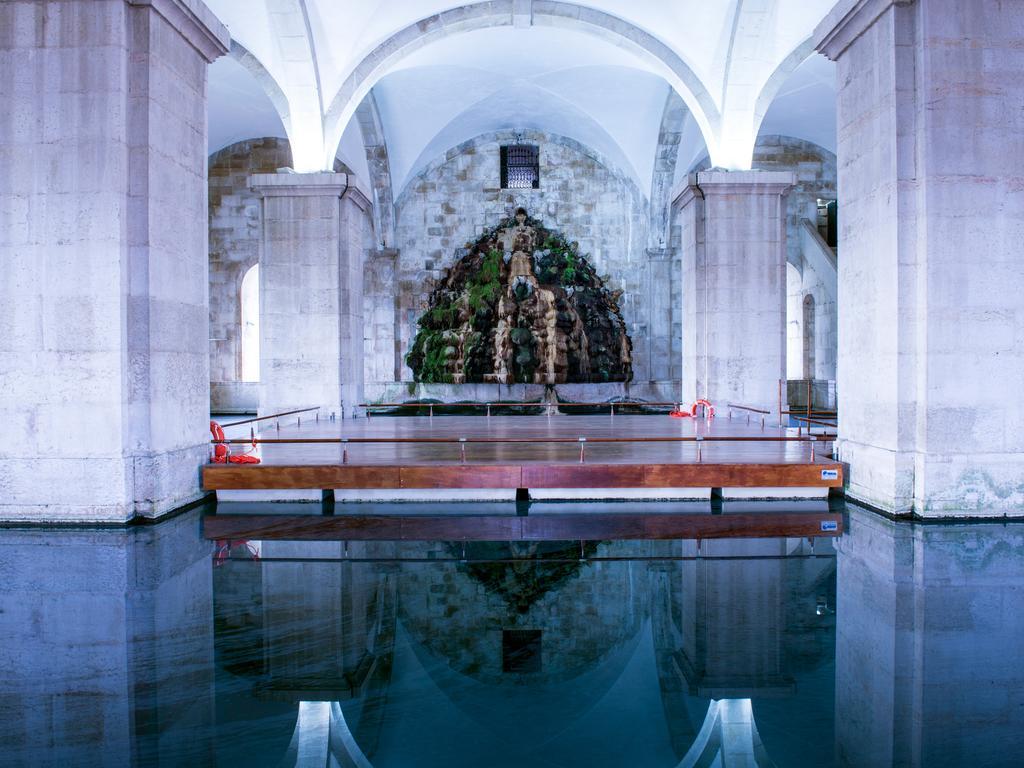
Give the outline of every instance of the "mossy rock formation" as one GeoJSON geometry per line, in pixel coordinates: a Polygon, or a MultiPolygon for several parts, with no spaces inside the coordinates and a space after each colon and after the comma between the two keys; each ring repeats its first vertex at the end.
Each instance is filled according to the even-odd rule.
{"type": "Polygon", "coordinates": [[[468,246],[431,294],[406,360],[418,382],[441,383],[527,383],[544,384],[631,381],[631,344],[617,303],[622,291],[610,291],[578,248],[557,232],[548,229],[519,209],[513,219],[506,219],[468,246]]]}

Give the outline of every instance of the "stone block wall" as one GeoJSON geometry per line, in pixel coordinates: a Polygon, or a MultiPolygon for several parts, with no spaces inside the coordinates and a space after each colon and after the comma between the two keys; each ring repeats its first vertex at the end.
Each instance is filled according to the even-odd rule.
{"type": "MultiPolygon", "coordinates": [[[[513,132],[487,133],[449,150],[412,179],[396,200],[397,285],[399,300],[398,333],[402,381],[411,381],[413,372],[403,363],[433,285],[456,260],[458,250],[521,206],[547,226],[561,231],[569,240],[577,240],[600,275],[608,275],[610,288],[624,291],[620,304],[634,347],[634,381],[649,382],[655,369],[662,375],[670,374],[665,360],[656,366],[648,336],[653,332],[669,337],[670,293],[648,279],[647,229],[648,225],[647,199],[625,173],[610,166],[592,150],[564,137],[536,132],[523,133],[522,141],[540,146],[540,189],[510,190],[500,188],[500,146],[516,141],[513,132]]],[[[666,343],[654,349],[654,354],[664,355],[666,343]]],[[[671,272],[671,261],[658,272],[671,272]]]]}
{"type": "Polygon", "coordinates": [[[243,408],[243,389],[226,383],[241,383],[241,337],[240,292],[242,280],[248,269],[259,262],[262,231],[259,196],[248,187],[249,176],[260,173],[274,173],[276,169],[291,166],[291,151],[286,139],[263,138],[236,143],[209,156],[209,178],[210,359],[211,409],[216,410],[243,408]]]}

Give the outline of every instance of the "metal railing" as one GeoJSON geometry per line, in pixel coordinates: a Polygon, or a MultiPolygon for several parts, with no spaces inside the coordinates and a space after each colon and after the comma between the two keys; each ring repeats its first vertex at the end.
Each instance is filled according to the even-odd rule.
{"type": "Polygon", "coordinates": [[[666,436],[622,437],[461,437],[319,437],[297,438],[262,438],[211,440],[212,444],[281,445],[339,445],[343,448],[342,463],[348,463],[348,446],[360,444],[398,444],[459,445],[461,463],[467,462],[466,446],[473,444],[578,444],[580,449],[579,461],[584,464],[587,444],[668,443],[695,443],[697,463],[702,461],[702,448],[704,443],[753,443],[757,442],[780,443],[808,443],[810,447],[810,464],[816,461],[815,444],[832,442],[836,436],[830,434],[808,435],[793,436],[666,436]]]}
{"type": "MultiPolygon", "coordinates": [[[[306,408],[277,413],[265,416],[231,422],[220,426],[225,429],[232,427],[264,421],[274,419],[279,419],[282,417],[316,411],[315,421],[319,421],[319,407],[309,407],[306,408]]],[[[301,423],[301,416],[299,420],[301,423]]]]}
{"type": "Polygon", "coordinates": [[[485,409],[487,417],[492,415],[492,408],[531,408],[543,410],[549,415],[555,410],[563,408],[609,408],[610,414],[614,417],[616,405],[622,410],[647,407],[668,408],[682,407],[679,403],[654,401],[562,402],[539,401],[533,402],[509,401],[492,401],[488,402],[458,402],[454,403],[438,402],[369,403],[362,403],[358,405],[365,410],[369,418],[373,409],[412,408],[427,408],[429,416],[433,417],[435,407],[441,410],[452,409],[485,409]]]}

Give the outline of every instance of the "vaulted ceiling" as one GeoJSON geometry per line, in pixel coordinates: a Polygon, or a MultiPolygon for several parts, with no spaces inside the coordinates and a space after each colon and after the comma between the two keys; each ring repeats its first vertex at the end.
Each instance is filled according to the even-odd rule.
{"type": "Polygon", "coordinates": [[[359,174],[367,171],[355,110],[373,92],[388,149],[396,194],[419,169],[448,148],[482,133],[506,129],[536,129],[565,135],[594,149],[645,189],[649,189],[663,110],[673,88],[691,113],[679,152],[682,167],[708,151],[714,164],[729,168],[748,168],[758,130],[793,135],[834,149],[834,71],[831,64],[811,51],[810,34],[837,0],[587,0],[577,3],[554,0],[490,0],[470,3],[441,0],[205,0],[232,32],[232,55],[213,64],[210,75],[210,151],[240,139],[283,134],[292,142],[294,169],[305,172],[329,167],[337,154],[359,174]]]}

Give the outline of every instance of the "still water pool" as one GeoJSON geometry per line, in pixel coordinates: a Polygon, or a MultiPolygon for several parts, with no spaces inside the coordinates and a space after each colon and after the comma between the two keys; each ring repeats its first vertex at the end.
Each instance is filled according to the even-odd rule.
{"type": "Polygon", "coordinates": [[[1020,765],[1024,740],[1024,524],[918,525],[894,522],[851,506],[842,537],[645,541],[446,542],[206,541],[199,510],[152,526],[115,530],[0,530],[0,766],[327,766],[393,768],[469,767],[886,766],[1020,765]]]}

